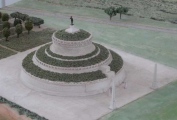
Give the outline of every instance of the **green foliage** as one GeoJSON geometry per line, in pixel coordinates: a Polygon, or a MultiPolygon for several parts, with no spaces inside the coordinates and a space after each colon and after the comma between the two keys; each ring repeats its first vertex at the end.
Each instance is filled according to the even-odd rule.
{"type": "Polygon", "coordinates": [[[16,28],[15,31],[17,34],[17,38],[19,38],[19,35],[22,33],[23,29],[22,25],[21,24],[17,24],[15,28],[16,28]]]}
{"type": "Polygon", "coordinates": [[[28,19],[26,18],[30,17],[26,14],[23,14],[19,12],[15,12],[10,14],[11,17],[16,19],[16,18],[20,19],[24,21],[28,19]]]}
{"type": "Polygon", "coordinates": [[[8,21],[4,21],[6,22],[3,22],[3,29],[6,28],[10,29],[10,23],[8,21]]]}
{"type": "Polygon", "coordinates": [[[15,19],[14,22],[14,26],[16,26],[18,24],[22,24],[22,21],[19,19],[15,19]]]}
{"type": "Polygon", "coordinates": [[[88,32],[81,29],[79,32],[75,33],[74,34],[65,32],[65,30],[61,30],[57,32],[56,32],[55,36],[61,40],[70,41],[77,41],[84,40],[90,36],[90,32],[89,34],[88,32]]]}
{"type": "Polygon", "coordinates": [[[9,35],[10,37],[10,30],[8,28],[4,28],[3,31],[3,35],[6,39],[7,42],[8,40],[9,35]]]}
{"type": "Polygon", "coordinates": [[[33,28],[33,24],[32,21],[28,20],[25,22],[25,27],[28,32],[28,35],[33,28]]]}
{"type": "Polygon", "coordinates": [[[110,16],[110,21],[112,17],[115,16],[116,16],[116,12],[115,7],[111,7],[113,6],[107,8],[103,11],[110,16]]]}
{"type": "Polygon", "coordinates": [[[3,13],[2,16],[2,21],[8,21],[9,19],[9,15],[7,13],[3,13]]]}
{"type": "Polygon", "coordinates": [[[64,59],[71,60],[82,59],[90,57],[96,54],[96,52],[97,54],[99,49],[97,46],[96,49],[94,51],[85,55],[79,56],[64,56],[57,54],[53,53],[49,48],[48,46],[46,49],[47,53],[54,57],[64,59]]]}
{"type": "Polygon", "coordinates": [[[114,51],[110,50],[110,51],[112,55],[113,60],[112,61],[109,66],[110,66],[110,70],[115,72],[116,74],[123,66],[123,59],[120,57],[122,56],[120,56],[116,53],[114,51]]]}
{"type": "Polygon", "coordinates": [[[0,47],[0,59],[2,59],[10,56],[15,54],[16,53],[12,51],[4,48],[0,47]]]}
{"type": "MultiPolygon", "coordinates": [[[[25,51],[29,49],[33,48],[46,43],[51,42],[51,36],[54,31],[54,30],[49,29],[46,29],[36,32],[35,31],[31,31],[30,35],[26,35],[29,33],[26,32],[22,33],[18,39],[16,36],[14,36],[9,38],[10,41],[8,42],[2,40],[1,42],[0,40],[0,44],[2,45],[20,52],[25,51]]],[[[13,34],[15,34],[16,34],[15,29],[15,27],[13,27],[13,29],[14,33],[13,34]]],[[[10,30],[12,31],[12,27],[10,30]]],[[[12,32],[10,33],[12,34],[12,32]]]]}
{"type": "Polygon", "coordinates": [[[129,9],[126,7],[122,7],[122,6],[118,8],[117,7],[116,12],[120,14],[120,18],[121,20],[121,15],[124,14],[126,14],[127,13],[129,9]]]}
{"type": "Polygon", "coordinates": [[[100,70],[92,72],[77,74],[72,74],[60,73],[52,72],[45,70],[44,70],[37,66],[33,64],[32,58],[34,54],[34,52],[31,53],[24,59],[22,64],[24,69],[29,73],[35,76],[43,79],[47,79],[52,81],[56,81],[71,82],[79,82],[94,81],[94,80],[106,78],[105,74],[103,74],[100,70]]]}
{"type": "Polygon", "coordinates": [[[2,17],[2,12],[0,12],[0,20],[2,17]]]}
{"type": "Polygon", "coordinates": [[[0,103],[3,104],[8,104],[11,108],[16,109],[19,113],[20,115],[24,115],[34,120],[48,120],[46,118],[42,117],[35,113],[31,112],[31,111],[24,108],[12,102],[11,102],[4,98],[0,96],[0,103]]]}
{"type": "Polygon", "coordinates": [[[39,26],[40,29],[40,25],[43,24],[44,24],[44,20],[40,18],[34,17],[29,17],[29,21],[30,20],[33,22],[34,26],[39,26]]]}
{"type": "Polygon", "coordinates": [[[10,14],[11,17],[16,19],[17,17],[18,19],[18,12],[15,12],[10,14]]]}
{"type": "Polygon", "coordinates": [[[45,54],[45,50],[49,45],[44,46],[39,49],[36,54],[37,58],[41,61],[47,64],[60,67],[84,67],[94,65],[99,63],[107,59],[109,55],[109,51],[103,46],[98,44],[96,46],[100,48],[100,53],[96,56],[95,57],[84,60],[76,61],[67,61],[59,60],[49,57],[45,54]]]}

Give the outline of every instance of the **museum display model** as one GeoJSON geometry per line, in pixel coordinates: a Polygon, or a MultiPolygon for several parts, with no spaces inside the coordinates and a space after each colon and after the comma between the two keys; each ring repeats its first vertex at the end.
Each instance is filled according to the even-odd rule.
{"type": "Polygon", "coordinates": [[[120,84],[124,81],[125,75],[124,68],[123,70],[124,63],[121,57],[116,53],[99,44],[92,42],[92,34],[84,30],[76,28],[72,23],[69,28],[62,30],[57,31],[53,33],[52,38],[52,44],[48,44],[43,46],[36,51],[29,54],[25,57],[22,64],[21,79],[24,84],[30,88],[36,91],[42,92],[46,94],[62,96],[81,96],[94,95],[100,93],[106,92],[111,86],[112,79],[114,79],[116,86],[120,84]],[[113,71],[115,72],[115,76],[111,77],[109,73],[113,71]]]}

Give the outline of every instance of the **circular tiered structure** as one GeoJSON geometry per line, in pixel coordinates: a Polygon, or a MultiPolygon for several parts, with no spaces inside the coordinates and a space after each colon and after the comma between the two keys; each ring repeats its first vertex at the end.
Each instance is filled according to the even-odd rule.
{"type": "Polygon", "coordinates": [[[40,48],[36,51],[29,54],[27,56],[23,61],[22,65],[23,67],[21,74],[21,78],[24,84],[33,89],[37,91],[40,91],[48,94],[64,96],[81,96],[92,95],[104,92],[110,88],[111,82],[112,77],[108,76],[110,71],[113,71],[117,74],[114,77],[117,85],[123,82],[125,75],[123,68],[123,61],[121,57],[116,53],[110,50],[99,44],[92,42],[92,34],[86,31],[78,29],[73,26],[69,26],[71,27],[65,30],[56,31],[52,36],[52,44],[48,44],[40,48]]]}

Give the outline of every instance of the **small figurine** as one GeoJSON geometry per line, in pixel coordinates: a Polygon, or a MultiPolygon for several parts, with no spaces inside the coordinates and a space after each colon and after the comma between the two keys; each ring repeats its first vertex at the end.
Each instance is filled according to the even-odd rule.
{"type": "Polygon", "coordinates": [[[75,25],[73,23],[73,19],[71,15],[70,19],[71,21],[71,25],[75,25]]]}

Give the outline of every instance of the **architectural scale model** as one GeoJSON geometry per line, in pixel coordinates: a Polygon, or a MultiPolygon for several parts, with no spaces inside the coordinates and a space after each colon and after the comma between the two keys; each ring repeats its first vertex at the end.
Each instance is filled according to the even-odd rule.
{"type": "Polygon", "coordinates": [[[48,44],[29,54],[23,61],[22,65],[21,78],[24,84],[29,87],[33,89],[47,94],[63,96],[83,96],[92,95],[105,92],[110,88],[112,79],[114,79],[116,85],[120,84],[123,82],[125,75],[123,67],[123,61],[121,57],[116,53],[110,50],[99,44],[92,42],[92,34],[86,31],[81,29],[77,29],[72,23],[68,29],[60,30],[53,33],[52,38],[52,44],[48,44]],[[109,73],[113,71],[115,72],[115,76],[111,76],[109,73]]]}

